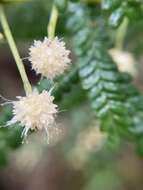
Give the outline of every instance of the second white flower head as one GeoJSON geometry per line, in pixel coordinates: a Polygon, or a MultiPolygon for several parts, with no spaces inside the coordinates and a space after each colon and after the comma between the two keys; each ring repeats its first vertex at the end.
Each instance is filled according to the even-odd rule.
{"type": "Polygon", "coordinates": [[[8,125],[10,125],[18,122],[19,123],[24,127],[24,134],[22,135],[26,136],[29,129],[33,129],[34,130],[36,129],[41,130],[43,129],[48,130],[48,127],[52,126],[54,124],[55,120],[55,116],[57,113],[57,105],[53,103],[54,97],[50,95],[50,93],[46,91],[41,92],[40,95],[36,89],[33,93],[25,97],[16,97],[20,100],[16,101],[14,101],[12,102],[13,106],[13,117],[8,123],[8,125]]]}
{"type": "Polygon", "coordinates": [[[32,65],[32,68],[38,73],[36,74],[41,74],[46,77],[50,79],[52,79],[56,76],[62,74],[68,66],[68,62],[69,64],[71,61],[69,57],[70,51],[65,48],[65,43],[56,37],[53,39],[49,39],[45,37],[46,38],[42,41],[34,41],[34,45],[31,46],[29,54],[29,59],[32,65]]]}

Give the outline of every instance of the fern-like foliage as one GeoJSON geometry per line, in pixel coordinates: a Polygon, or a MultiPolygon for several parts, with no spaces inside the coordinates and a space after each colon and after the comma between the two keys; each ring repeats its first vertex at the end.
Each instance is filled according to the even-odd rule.
{"type": "Polygon", "coordinates": [[[103,10],[106,10],[107,14],[109,17],[109,24],[110,22],[111,26],[116,27],[121,23],[124,17],[128,17],[131,21],[134,20],[140,20],[142,18],[143,14],[143,1],[141,0],[108,0],[101,0],[101,5],[103,10]]]}
{"type": "Polygon", "coordinates": [[[99,23],[97,19],[96,24],[94,24],[87,9],[79,4],[75,5],[72,4],[70,7],[70,18],[67,25],[68,27],[75,35],[73,39],[75,52],[78,58],[79,62],[78,72],[82,85],[83,89],[87,91],[88,98],[90,99],[92,107],[97,118],[100,123],[101,129],[106,131],[110,134],[125,135],[133,138],[137,135],[141,134],[143,129],[141,124],[142,112],[142,108],[141,100],[142,98],[132,83],[131,77],[127,73],[123,73],[119,72],[117,67],[108,53],[108,48],[107,44],[105,40],[105,34],[103,34],[102,25],[101,19],[99,23]]]}

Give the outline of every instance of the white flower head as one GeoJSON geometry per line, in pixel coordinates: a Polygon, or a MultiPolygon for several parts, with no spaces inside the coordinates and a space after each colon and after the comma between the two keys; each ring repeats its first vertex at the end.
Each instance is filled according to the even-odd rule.
{"type": "Polygon", "coordinates": [[[18,99],[19,100],[15,101],[12,102],[13,106],[13,118],[9,121],[8,121],[7,125],[11,125],[17,123],[18,123],[25,128],[24,129],[22,135],[22,136],[26,137],[29,130],[29,129],[36,130],[41,130],[45,129],[47,134],[48,134],[48,128],[54,125],[55,121],[55,117],[57,113],[57,105],[53,103],[54,97],[50,95],[50,92],[44,91],[43,92],[39,94],[37,90],[34,90],[32,93],[25,97],[17,97],[18,99]]]}
{"type": "Polygon", "coordinates": [[[34,69],[35,70],[37,74],[42,74],[42,76],[52,79],[56,76],[61,74],[67,69],[68,65],[71,61],[69,57],[70,51],[66,49],[65,44],[64,42],[60,40],[56,37],[54,39],[50,39],[46,37],[45,37],[43,41],[34,41],[34,45],[31,46],[29,50],[30,50],[29,55],[29,61],[30,61],[32,65],[32,69],[34,69]]]}

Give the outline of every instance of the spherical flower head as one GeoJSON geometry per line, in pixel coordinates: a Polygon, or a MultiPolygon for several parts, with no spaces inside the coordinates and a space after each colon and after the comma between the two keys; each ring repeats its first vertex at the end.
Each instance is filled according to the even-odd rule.
{"type": "Polygon", "coordinates": [[[22,136],[27,136],[29,129],[36,130],[40,130],[45,129],[48,134],[48,128],[52,126],[53,125],[55,121],[55,117],[57,113],[57,105],[53,103],[54,97],[50,95],[50,92],[44,91],[43,92],[39,94],[37,90],[34,90],[32,93],[25,97],[17,97],[18,99],[19,100],[15,101],[12,102],[13,106],[13,117],[8,123],[8,125],[11,125],[17,123],[24,127],[23,133],[22,136]]]}
{"type": "Polygon", "coordinates": [[[50,79],[52,79],[56,76],[61,74],[67,69],[68,65],[71,61],[69,57],[70,51],[66,49],[65,44],[64,42],[60,40],[56,37],[54,39],[50,39],[45,37],[46,38],[42,41],[34,41],[34,45],[30,46],[29,59],[32,65],[32,69],[34,69],[35,70],[37,74],[41,74],[41,75],[50,79]]]}

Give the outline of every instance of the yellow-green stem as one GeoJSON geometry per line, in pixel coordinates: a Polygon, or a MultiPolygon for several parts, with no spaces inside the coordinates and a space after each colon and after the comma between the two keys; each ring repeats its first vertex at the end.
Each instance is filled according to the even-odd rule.
{"type": "Polygon", "coordinates": [[[56,26],[58,18],[58,11],[56,7],[55,6],[54,4],[53,6],[51,14],[50,19],[48,26],[48,37],[50,38],[54,38],[56,29],[56,26]]]}
{"type": "Polygon", "coordinates": [[[24,88],[26,95],[27,95],[32,92],[32,88],[27,76],[23,63],[21,59],[15,42],[10,29],[7,19],[5,14],[4,9],[2,5],[0,5],[0,19],[3,30],[8,43],[14,58],[20,74],[23,82],[24,88]]]}
{"type": "Polygon", "coordinates": [[[122,50],[123,49],[124,41],[126,34],[128,26],[128,23],[129,21],[127,17],[125,17],[118,30],[117,30],[115,42],[115,47],[120,50],[122,50]]]}

